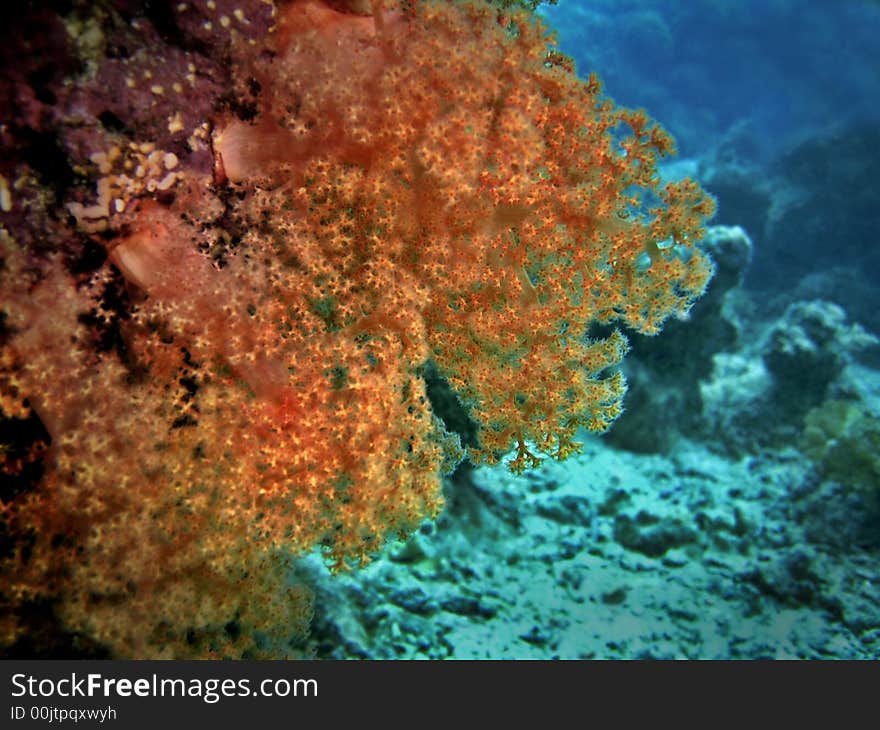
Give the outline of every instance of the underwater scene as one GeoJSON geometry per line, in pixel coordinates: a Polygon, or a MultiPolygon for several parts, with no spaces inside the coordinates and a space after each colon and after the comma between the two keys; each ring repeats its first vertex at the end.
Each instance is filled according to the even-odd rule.
{"type": "Polygon", "coordinates": [[[0,12],[0,652],[2,658],[628,659],[877,659],[880,651],[880,3],[863,0],[166,0],[33,0],[5,4],[0,12]]]}

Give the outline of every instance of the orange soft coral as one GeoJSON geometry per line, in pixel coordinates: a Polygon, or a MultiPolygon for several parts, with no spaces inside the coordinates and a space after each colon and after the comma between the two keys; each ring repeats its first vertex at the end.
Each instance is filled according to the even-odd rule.
{"type": "MultiPolygon", "coordinates": [[[[132,301],[123,323],[127,359],[92,354],[78,312],[93,306],[100,281],[77,290],[54,263],[36,286],[12,288],[4,303],[16,334],[7,345],[17,392],[28,396],[54,437],[43,486],[17,507],[10,521],[18,531],[38,536],[26,559],[22,554],[4,591],[20,600],[50,595],[67,625],[126,655],[185,654],[193,650],[176,627],[195,627],[197,650],[236,653],[258,632],[290,633],[290,610],[301,620],[309,611],[301,594],[290,604],[284,558],[320,543],[335,564],[366,560],[388,535],[407,533],[442,507],[441,478],[461,454],[431,410],[421,370],[429,360],[450,383],[480,429],[472,459],[494,461],[513,449],[512,470],[534,465],[542,453],[562,459],[576,449],[577,429],[605,430],[620,411],[624,379],[611,371],[627,350],[621,333],[597,339],[591,327],[620,321],[642,332],[656,332],[668,315],[683,315],[705,286],[712,267],[694,245],[713,204],[692,181],[659,187],[655,160],[672,149],[668,136],[640,113],[617,109],[601,97],[597,80],[580,81],[532,17],[502,15],[484,2],[328,3],[305,0],[280,8],[273,54],[242,56],[240,74],[258,80],[263,91],[257,120],[218,118],[212,142],[217,163],[213,181],[179,169],[172,203],[142,199],[111,216],[111,256],[132,287],[132,301]]],[[[24,277],[24,261],[11,250],[5,275],[24,277]]]]}

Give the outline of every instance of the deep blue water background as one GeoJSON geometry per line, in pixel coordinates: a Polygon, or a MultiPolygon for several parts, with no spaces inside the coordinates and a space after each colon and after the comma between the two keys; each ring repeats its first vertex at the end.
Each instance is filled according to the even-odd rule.
{"type": "Polygon", "coordinates": [[[560,0],[558,5],[543,7],[542,12],[557,31],[562,50],[575,58],[581,76],[595,70],[606,83],[606,92],[621,105],[644,107],[676,136],[682,156],[707,154],[730,136],[747,137],[752,156],[763,161],[815,134],[861,122],[880,122],[880,3],[863,0],[560,0]]]}

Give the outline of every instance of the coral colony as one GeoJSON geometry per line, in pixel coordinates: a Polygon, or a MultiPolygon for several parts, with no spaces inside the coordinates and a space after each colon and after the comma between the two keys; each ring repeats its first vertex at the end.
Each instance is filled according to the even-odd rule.
{"type": "Polygon", "coordinates": [[[124,657],[287,656],[308,627],[312,594],[289,578],[293,558],[319,545],[335,569],[363,563],[390,537],[405,536],[442,508],[441,480],[464,458],[521,471],[548,457],[563,459],[577,449],[578,430],[605,431],[620,412],[626,383],[615,369],[628,345],[614,324],[654,334],[669,316],[683,316],[711,277],[711,262],[695,247],[714,203],[692,180],[660,184],[656,160],[674,151],[670,137],[643,113],[614,107],[594,76],[582,81],[534,15],[476,1],[222,3],[171,5],[188,40],[162,53],[159,38],[146,20],[128,20],[140,44],[115,57],[88,58],[93,25],[67,29],[84,61],[67,83],[65,144],[78,178],[59,199],[24,167],[4,174],[4,222],[2,241],[2,410],[5,421],[37,435],[1,462],[6,476],[33,477],[4,505],[3,641],[8,645],[35,631],[33,615],[45,617],[78,647],[124,657]],[[424,380],[427,366],[447,382],[476,427],[476,438],[464,448],[431,407],[424,380]]]}

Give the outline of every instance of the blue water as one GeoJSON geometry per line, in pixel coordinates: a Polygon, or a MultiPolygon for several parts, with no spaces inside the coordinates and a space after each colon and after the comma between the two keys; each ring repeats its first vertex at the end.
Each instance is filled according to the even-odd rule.
{"type": "Polygon", "coordinates": [[[581,75],[596,70],[606,83],[606,91],[620,104],[644,107],[676,135],[683,155],[706,154],[731,135],[748,136],[752,154],[763,160],[817,132],[865,121],[878,122],[880,111],[880,3],[859,0],[561,0],[557,6],[546,6],[540,11],[557,31],[562,50],[575,58],[581,75]]]}

